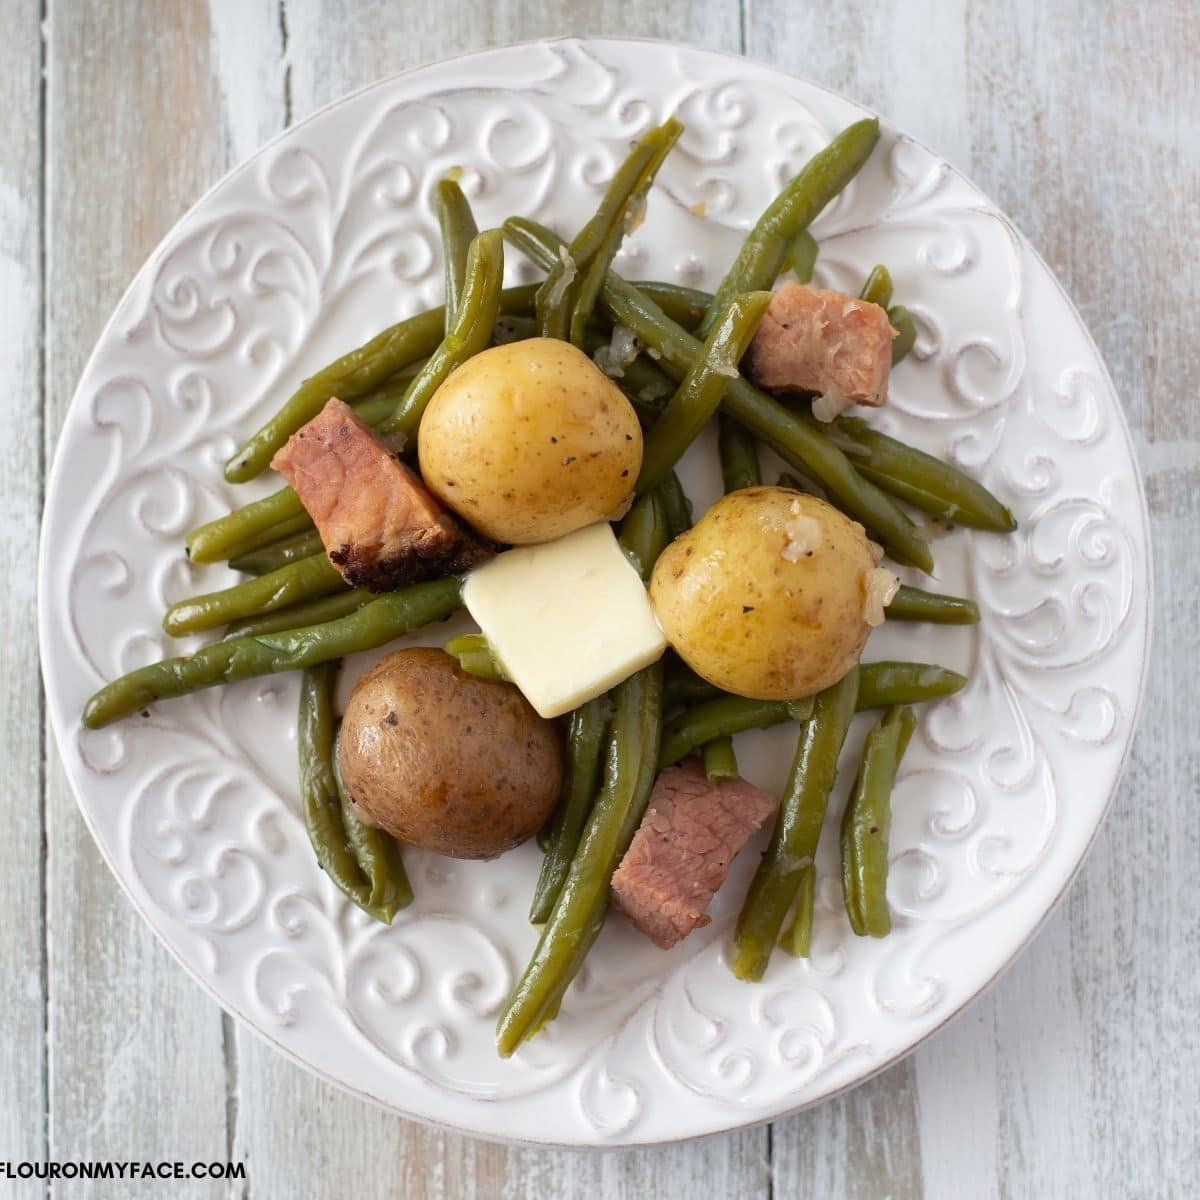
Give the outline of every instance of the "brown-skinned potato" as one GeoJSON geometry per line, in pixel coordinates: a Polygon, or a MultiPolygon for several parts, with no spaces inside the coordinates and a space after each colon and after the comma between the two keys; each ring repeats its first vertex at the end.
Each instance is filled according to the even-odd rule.
{"type": "Polygon", "coordinates": [[[349,797],[363,817],[405,843],[457,858],[492,858],[526,840],[545,823],[558,797],[562,783],[563,753],[558,727],[538,716],[514,685],[467,676],[451,656],[436,648],[403,648],[380,661],[359,678],[344,712],[338,747],[338,762],[349,797]]]}

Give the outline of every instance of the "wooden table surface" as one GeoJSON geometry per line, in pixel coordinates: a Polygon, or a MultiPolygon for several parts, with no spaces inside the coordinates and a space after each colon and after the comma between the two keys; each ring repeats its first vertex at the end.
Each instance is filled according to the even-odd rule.
{"type": "MultiPolygon", "coordinates": [[[[1134,1197],[1197,1196],[1200,1043],[1196,1010],[1200,930],[1200,362],[1194,312],[1200,288],[1200,9],[1194,0],[847,0],[835,5],[806,0],[452,0],[0,0],[6,55],[0,70],[0,385],[9,436],[0,445],[5,603],[0,611],[0,727],[10,800],[0,851],[0,969],[6,1006],[0,1048],[0,1160],[245,1160],[245,1183],[94,1185],[101,1196],[426,1197],[1134,1197]],[[32,568],[45,475],[66,407],[88,352],[126,284],[162,235],[212,182],[290,122],[373,78],[480,46],[567,32],[656,36],[742,53],[826,84],[885,113],[967,171],[1024,229],[1074,296],[1115,377],[1145,472],[1155,542],[1156,644],[1141,732],[1111,814],[1068,898],[998,986],[904,1062],[843,1098],[783,1122],[696,1144],[629,1153],[567,1153],[503,1148],[404,1122],[352,1099],[307,1075],[231,1022],[160,946],[118,889],[87,833],[62,775],[39,696],[32,568]]],[[[92,1194],[79,1183],[50,1185],[53,1195],[92,1194]]]]}

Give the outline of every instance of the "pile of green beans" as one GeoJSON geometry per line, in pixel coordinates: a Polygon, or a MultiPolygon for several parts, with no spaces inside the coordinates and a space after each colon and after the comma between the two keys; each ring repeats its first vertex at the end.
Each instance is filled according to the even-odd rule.
{"type": "Polygon", "coordinates": [[[916,720],[909,706],[895,706],[890,709],[867,737],[859,770],[844,812],[840,831],[844,903],[853,931],[860,936],[884,937],[890,932],[891,924],[886,895],[891,808],[890,799],[899,766],[916,725],[916,720]]]}
{"type": "Polygon", "coordinates": [[[375,919],[389,925],[397,912],[411,903],[413,896],[396,841],[380,831],[363,825],[352,810],[338,771],[333,696],[339,666],[335,660],[302,671],[298,721],[300,795],[306,829],[318,862],[331,881],[346,896],[375,919]]]}

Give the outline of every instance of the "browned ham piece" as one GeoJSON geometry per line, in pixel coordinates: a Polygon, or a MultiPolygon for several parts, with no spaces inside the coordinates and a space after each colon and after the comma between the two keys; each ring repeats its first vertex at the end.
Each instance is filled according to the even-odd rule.
{"type": "Polygon", "coordinates": [[[660,773],[655,783],[641,824],[611,882],[612,905],[660,947],[668,949],[697,928],[710,924],[707,910],[713,896],[724,881],[734,857],[777,808],[776,798],[741,779],[717,782],[709,781],[699,758],[691,758],[660,773]]]}
{"type": "Polygon", "coordinates": [[[775,294],[757,330],[743,363],[747,373],[756,383],[769,390],[808,391],[854,403],[880,407],[886,400],[894,332],[884,309],[878,305],[831,291],[786,282],[775,294]]]}
{"type": "Polygon", "coordinates": [[[330,559],[350,585],[376,591],[391,591],[410,582],[467,570],[494,552],[450,515],[428,492],[421,481],[344,402],[332,398],[318,415],[296,432],[274,457],[272,464],[295,490],[314,521],[330,559]]]}

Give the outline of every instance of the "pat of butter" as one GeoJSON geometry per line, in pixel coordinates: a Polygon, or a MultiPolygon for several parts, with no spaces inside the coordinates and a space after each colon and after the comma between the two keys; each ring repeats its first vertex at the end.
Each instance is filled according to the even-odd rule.
{"type": "Polygon", "coordinates": [[[468,575],[463,590],[464,602],[504,670],[543,718],[558,716],[590,700],[662,656],[667,644],[657,623],[640,576],[622,550],[608,523],[600,522],[553,541],[506,551],[468,575]]]}

